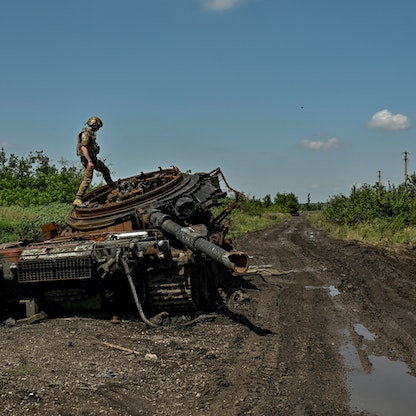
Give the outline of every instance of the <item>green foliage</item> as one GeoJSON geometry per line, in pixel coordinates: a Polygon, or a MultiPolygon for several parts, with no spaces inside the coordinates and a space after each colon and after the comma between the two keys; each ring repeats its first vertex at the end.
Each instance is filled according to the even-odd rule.
{"type": "Polygon", "coordinates": [[[407,184],[385,188],[379,184],[373,185],[364,184],[360,187],[353,187],[349,197],[342,195],[335,196],[323,207],[320,215],[312,217],[315,225],[341,238],[354,239],[369,242],[404,242],[413,244],[416,240],[415,236],[416,218],[416,178],[413,174],[407,184]]]}
{"type": "Polygon", "coordinates": [[[341,195],[333,197],[323,209],[323,214],[326,221],[342,225],[352,226],[365,223],[373,222],[376,220],[388,220],[392,229],[400,229],[412,225],[416,225],[416,189],[412,181],[408,186],[402,185],[398,187],[391,187],[387,189],[378,185],[371,186],[365,183],[361,188],[353,188],[349,197],[341,195]]]}
{"type": "Polygon", "coordinates": [[[11,206],[16,205],[26,207],[34,205],[42,205],[57,202],[68,203],[72,201],[82,179],[82,173],[81,169],[75,167],[64,161],[60,161],[61,167],[59,170],[42,151],[31,152],[27,157],[18,157],[12,153],[8,158],[3,148],[1,149],[0,156],[0,206],[11,206]]]}
{"type": "MultiPolygon", "coordinates": [[[[253,198],[249,200],[239,200],[237,208],[232,211],[231,216],[231,225],[230,236],[234,237],[248,232],[266,228],[276,223],[288,219],[294,208],[295,213],[299,207],[296,197],[292,194],[283,203],[277,204],[272,202],[270,195],[268,195],[262,200],[253,198]],[[292,203],[295,199],[296,204],[292,203]]],[[[225,199],[221,207],[216,208],[214,215],[218,215],[220,211],[226,207],[231,205],[232,199],[225,199]]]]}
{"type": "Polygon", "coordinates": [[[297,197],[292,193],[284,193],[282,194],[278,193],[272,202],[271,195],[267,195],[261,200],[253,198],[247,201],[243,200],[239,202],[239,211],[241,211],[251,215],[259,215],[263,214],[267,212],[291,213],[292,214],[298,211],[300,207],[297,197]]]}
{"type": "Polygon", "coordinates": [[[42,236],[41,227],[45,224],[55,221],[62,230],[66,227],[66,219],[73,205],[55,202],[46,205],[40,206],[20,207],[22,206],[0,207],[0,243],[23,240],[23,239],[34,240],[41,240],[42,236]]]}
{"type": "Polygon", "coordinates": [[[274,201],[274,205],[276,210],[280,212],[293,213],[297,212],[298,211],[300,206],[297,197],[292,193],[284,193],[282,194],[278,193],[275,198],[274,201]]]}
{"type": "Polygon", "coordinates": [[[41,226],[49,222],[56,221],[61,227],[65,227],[65,219],[71,208],[71,203],[82,179],[82,170],[62,160],[58,163],[62,166],[58,169],[42,151],[31,152],[28,156],[19,157],[13,154],[7,155],[1,148],[0,156],[0,242],[16,241],[22,239],[32,239],[36,240],[41,238],[41,226]]]}
{"type": "Polygon", "coordinates": [[[247,201],[242,199],[239,203],[238,209],[240,212],[244,212],[247,215],[261,215],[265,210],[264,206],[260,200],[252,199],[247,201]]]}
{"type": "Polygon", "coordinates": [[[275,212],[277,213],[265,212],[260,214],[254,215],[248,213],[237,209],[231,213],[231,222],[230,237],[236,237],[245,233],[248,232],[264,229],[272,225],[285,220],[291,216],[289,214],[281,213],[275,212]]]}
{"type": "Polygon", "coordinates": [[[358,224],[353,226],[344,225],[329,222],[325,220],[321,211],[308,212],[308,220],[313,226],[336,238],[347,240],[361,241],[370,244],[407,244],[416,245],[416,227],[412,226],[400,229],[391,226],[390,222],[386,220],[375,219],[371,222],[358,224]]]}

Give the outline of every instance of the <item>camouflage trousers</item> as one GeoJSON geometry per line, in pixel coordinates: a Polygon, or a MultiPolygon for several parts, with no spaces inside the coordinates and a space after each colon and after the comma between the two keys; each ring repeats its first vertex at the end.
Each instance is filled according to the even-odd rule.
{"type": "Polygon", "coordinates": [[[81,162],[85,168],[84,172],[84,176],[77,193],[76,192],[76,197],[82,199],[91,183],[92,182],[94,170],[96,170],[102,173],[104,179],[109,186],[114,183],[110,175],[110,171],[106,165],[102,161],[98,159],[94,161],[94,168],[88,167],[88,162],[86,158],[82,156],[81,158],[81,162]]]}

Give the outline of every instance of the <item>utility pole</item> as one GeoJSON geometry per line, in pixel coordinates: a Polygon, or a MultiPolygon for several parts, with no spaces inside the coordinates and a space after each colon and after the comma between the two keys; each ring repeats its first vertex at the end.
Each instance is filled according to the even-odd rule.
{"type": "Polygon", "coordinates": [[[408,153],[406,150],[404,153],[404,179],[405,187],[407,187],[408,183],[408,153]]]}
{"type": "Polygon", "coordinates": [[[378,173],[377,191],[377,193],[379,198],[380,198],[382,186],[381,177],[381,170],[379,170],[378,173]]]}

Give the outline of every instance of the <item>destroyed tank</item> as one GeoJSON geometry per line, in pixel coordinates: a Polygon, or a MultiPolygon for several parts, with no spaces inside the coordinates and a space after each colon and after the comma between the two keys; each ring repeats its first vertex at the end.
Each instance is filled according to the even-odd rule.
{"type": "Polygon", "coordinates": [[[67,226],[62,232],[54,222],[42,227],[44,240],[40,242],[23,242],[3,244],[0,248],[0,306],[2,317],[26,315],[23,319],[34,319],[40,312],[49,316],[79,314],[139,315],[142,320],[149,324],[148,316],[164,312],[174,315],[210,311],[219,300],[219,292],[223,281],[247,270],[249,256],[233,249],[232,242],[228,239],[229,215],[243,195],[230,187],[219,168],[207,173],[185,173],[174,166],[118,180],[113,187],[104,185],[86,194],[84,205],[72,209],[67,218],[67,226]],[[227,194],[221,185],[234,194],[229,205],[220,209],[227,194]]]}

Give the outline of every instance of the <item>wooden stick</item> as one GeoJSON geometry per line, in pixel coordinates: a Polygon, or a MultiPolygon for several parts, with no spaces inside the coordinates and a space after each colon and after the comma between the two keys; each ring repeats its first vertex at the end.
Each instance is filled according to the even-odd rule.
{"type": "Polygon", "coordinates": [[[130,354],[140,355],[140,352],[121,346],[113,344],[107,342],[103,342],[103,344],[111,348],[112,348],[126,352],[130,354]]]}

